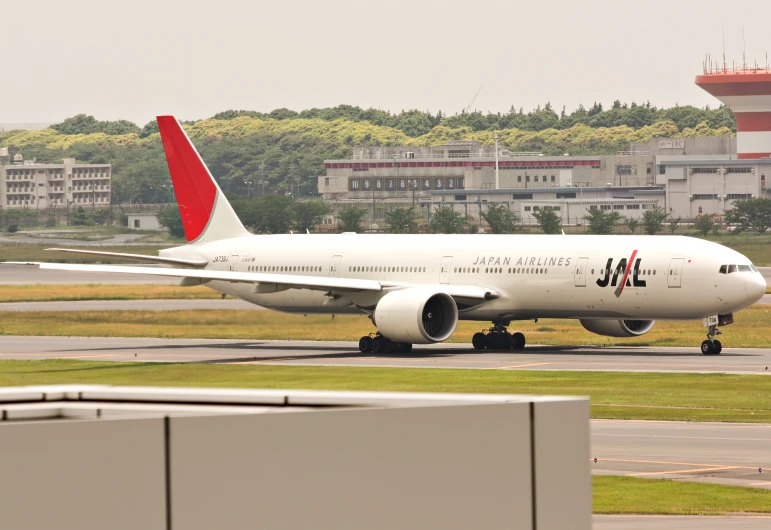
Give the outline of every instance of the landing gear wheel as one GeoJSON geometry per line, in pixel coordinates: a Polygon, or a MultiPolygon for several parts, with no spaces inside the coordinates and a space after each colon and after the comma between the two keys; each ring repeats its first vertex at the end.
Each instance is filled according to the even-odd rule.
{"type": "Polygon", "coordinates": [[[372,352],[378,354],[386,353],[389,351],[388,344],[388,340],[381,336],[377,336],[373,338],[372,348],[372,352]]]}
{"type": "Polygon", "coordinates": [[[410,343],[400,343],[400,349],[402,353],[411,353],[414,346],[410,343]]]}
{"type": "Polygon", "coordinates": [[[499,348],[499,335],[495,333],[488,333],[485,337],[485,348],[488,350],[494,350],[499,348]]]}
{"type": "Polygon", "coordinates": [[[722,343],[718,340],[704,340],[701,345],[701,350],[704,355],[719,355],[722,350],[722,343]]]}
{"type": "Polygon", "coordinates": [[[480,350],[485,349],[485,334],[481,332],[478,332],[473,335],[472,340],[472,344],[474,348],[480,350]]]}
{"type": "Polygon", "coordinates": [[[373,339],[369,336],[362,336],[359,341],[359,348],[362,353],[368,353],[373,351],[373,339]]]}
{"type": "Polygon", "coordinates": [[[719,355],[722,350],[722,343],[714,338],[714,337],[723,333],[713,323],[708,329],[707,340],[703,341],[701,345],[701,350],[704,355],[719,355]]]}
{"type": "Polygon", "coordinates": [[[516,350],[520,350],[525,348],[526,340],[524,334],[519,332],[515,332],[511,337],[511,345],[512,349],[516,350]]]}

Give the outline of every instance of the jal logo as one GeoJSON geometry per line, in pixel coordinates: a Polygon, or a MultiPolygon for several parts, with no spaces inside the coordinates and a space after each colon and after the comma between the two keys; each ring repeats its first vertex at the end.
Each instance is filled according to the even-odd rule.
{"type": "Polygon", "coordinates": [[[613,266],[614,258],[608,258],[605,269],[601,271],[605,276],[596,281],[597,285],[601,287],[617,287],[615,294],[617,297],[621,295],[625,286],[636,287],[646,287],[646,281],[641,279],[639,274],[641,258],[636,258],[637,250],[632,253],[631,258],[621,258],[614,268],[613,266]]]}

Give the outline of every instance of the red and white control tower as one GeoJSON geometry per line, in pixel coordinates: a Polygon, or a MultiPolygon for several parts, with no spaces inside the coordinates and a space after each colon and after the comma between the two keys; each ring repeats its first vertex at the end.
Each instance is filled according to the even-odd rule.
{"type": "Polygon", "coordinates": [[[753,159],[771,157],[771,69],[745,67],[737,69],[723,67],[713,71],[705,67],[704,74],[696,77],[696,84],[718,99],[735,113],[737,124],[737,150],[739,159],[753,159]]]}

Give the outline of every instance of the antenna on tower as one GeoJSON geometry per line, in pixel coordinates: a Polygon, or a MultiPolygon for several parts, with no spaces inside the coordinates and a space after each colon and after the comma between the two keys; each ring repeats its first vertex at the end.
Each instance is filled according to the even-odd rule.
{"type": "Polygon", "coordinates": [[[744,25],[742,29],[743,39],[743,69],[747,70],[746,69],[746,43],[745,32],[745,28],[744,25]]]}
{"type": "Polygon", "coordinates": [[[723,26],[722,36],[723,52],[723,70],[725,73],[727,66],[726,61],[726,57],[725,36],[725,26],[723,26]]]}

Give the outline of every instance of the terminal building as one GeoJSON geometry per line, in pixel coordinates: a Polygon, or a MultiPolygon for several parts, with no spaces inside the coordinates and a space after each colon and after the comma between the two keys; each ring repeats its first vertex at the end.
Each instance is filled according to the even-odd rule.
{"type": "Polygon", "coordinates": [[[21,154],[16,154],[11,162],[7,148],[0,148],[0,208],[11,209],[35,209],[83,207],[99,208],[109,206],[111,199],[111,189],[112,169],[110,164],[77,164],[73,158],[64,159],[61,164],[40,164],[33,161],[25,161],[21,154]]]}
{"type": "Polygon", "coordinates": [[[557,208],[565,225],[582,225],[588,209],[597,208],[617,211],[625,218],[640,218],[646,209],[663,208],[673,217],[688,220],[700,214],[722,214],[736,200],[767,195],[766,180],[771,174],[771,158],[738,159],[736,137],[714,137],[710,138],[662,138],[631,145],[629,150],[612,156],[544,156],[539,153],[518,153],[500,149],[496,160],[495,146],[471,142],[451,142],[442,146],[422,147],[356,147],[351,159],[325,161],[326,175],[319,177],[318,188],[324,199],[337,205],[358,204],[367,208],[376,225],[389,207],[411,205],[422,208],[425,219],[438,204],[447,203],[478,222],[480,212],[489,204],[503,204],[518,213],[524,224],[536,224],[533,211],[546,206],[557,208]]]}

